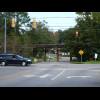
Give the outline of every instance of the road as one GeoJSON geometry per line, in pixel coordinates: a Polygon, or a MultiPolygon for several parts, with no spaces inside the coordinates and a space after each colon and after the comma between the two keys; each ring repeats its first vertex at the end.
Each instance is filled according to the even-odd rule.
{"type": "Polygon", "coordinates": [[[71,64],[67,62],[45,62],[43,63],[33,64],[30,66],[25,67],[17,66],[11,66],[1,67],[0,65],[0,87],[100,87],[100,64],[71,64]]]}

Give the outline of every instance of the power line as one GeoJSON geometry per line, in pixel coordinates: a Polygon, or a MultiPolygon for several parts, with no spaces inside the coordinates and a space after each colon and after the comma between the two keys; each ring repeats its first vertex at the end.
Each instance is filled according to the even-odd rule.
{"type": "Polygon", "coordinates": [[[75,27],[73,26],[49,26],[52,27],[75,27]]]}
{"type": "Polygon", "coordinates": [[[33,17],[29,17],[32,19],[36,18],[37,19],[43,19],[54,18],[77,18],[75,17],[39,17],[41,18],[37,17],[39,18],[33,17]]]}

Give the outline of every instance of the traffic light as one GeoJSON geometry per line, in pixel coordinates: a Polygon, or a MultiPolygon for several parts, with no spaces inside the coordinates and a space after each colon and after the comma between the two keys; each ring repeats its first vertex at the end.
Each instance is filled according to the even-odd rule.
{"type": "Polygon", "coordinates": [[[55,32],[53,32],[53,37],[55,37],[55,32]]]}
{"type": "Polygon", "coordinates": [[[37,28],[37,24],[36,19],[34,19],[33,24],[33,28],[37,29],[35,28],[37,28]]]}
{"type": "Polygon", "coordinates": [[[78,37],[78,31],[76,31],[76,37],[78,37]]]}
{"type": "Polygon", "coordinates": [[[15,25],[15,20],[13,16],[12,18],[11,27],[13,27],[14,29],[15,25]]]}

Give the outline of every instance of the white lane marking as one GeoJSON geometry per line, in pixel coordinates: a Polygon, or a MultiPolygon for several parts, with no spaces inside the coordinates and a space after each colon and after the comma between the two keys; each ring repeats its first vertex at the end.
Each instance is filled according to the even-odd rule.
{"type": "Polygon", "coordinates": [[[53,76],[51,74],[48,74],[40,76],[40,78],[45,78],[49,76],[53,76]]]}
{"type": "Polygon", "coordinates": [[[54,80],[55,79],[65,72],[67,70],[63,70],[63,71],[53,78],[50,80],[54,80]]]}
{"type": "Polygon", "coordinates": [[[48,74],[40,76],[34,75],[23,75],[26,77],[34,77],[45,78],[49,76],[53,76],[51,74],[48,74]]]}
{"type": "Polygon", "coordinates": [[[71,69],[72,71],[75,70],[86,70],[87,72],[87,69],[76,69],[64,68],[57,68],[53,69],[55,68],[51,69],[46,68],[43,68],[39,69],[36,70],[68,70],[70,71],[71,69]]]}
{"type": "Polygon", "coordinates": [[[24,75],[22,76],[29,77],[36,77],[36,75],[24,75]]]}
{"type": "Polygon", "coordinates": [[[69,77],[65,77],[68,78],[78,77],[82,78],[93,77],[91,76],[67,76],[69,77]]]}

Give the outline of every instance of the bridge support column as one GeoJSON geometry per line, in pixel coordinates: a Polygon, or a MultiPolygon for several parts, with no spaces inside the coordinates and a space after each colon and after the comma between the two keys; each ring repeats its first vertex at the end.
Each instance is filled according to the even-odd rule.
{"type": "Polygon", "coordinates": [[[59,61],[59,52],[57,47],[57,61],[59,61]]]}
{"type": "Polygon", "coordinates": [[[46,61],[46,48],[44,48],[44,61],[46,61]]]}

